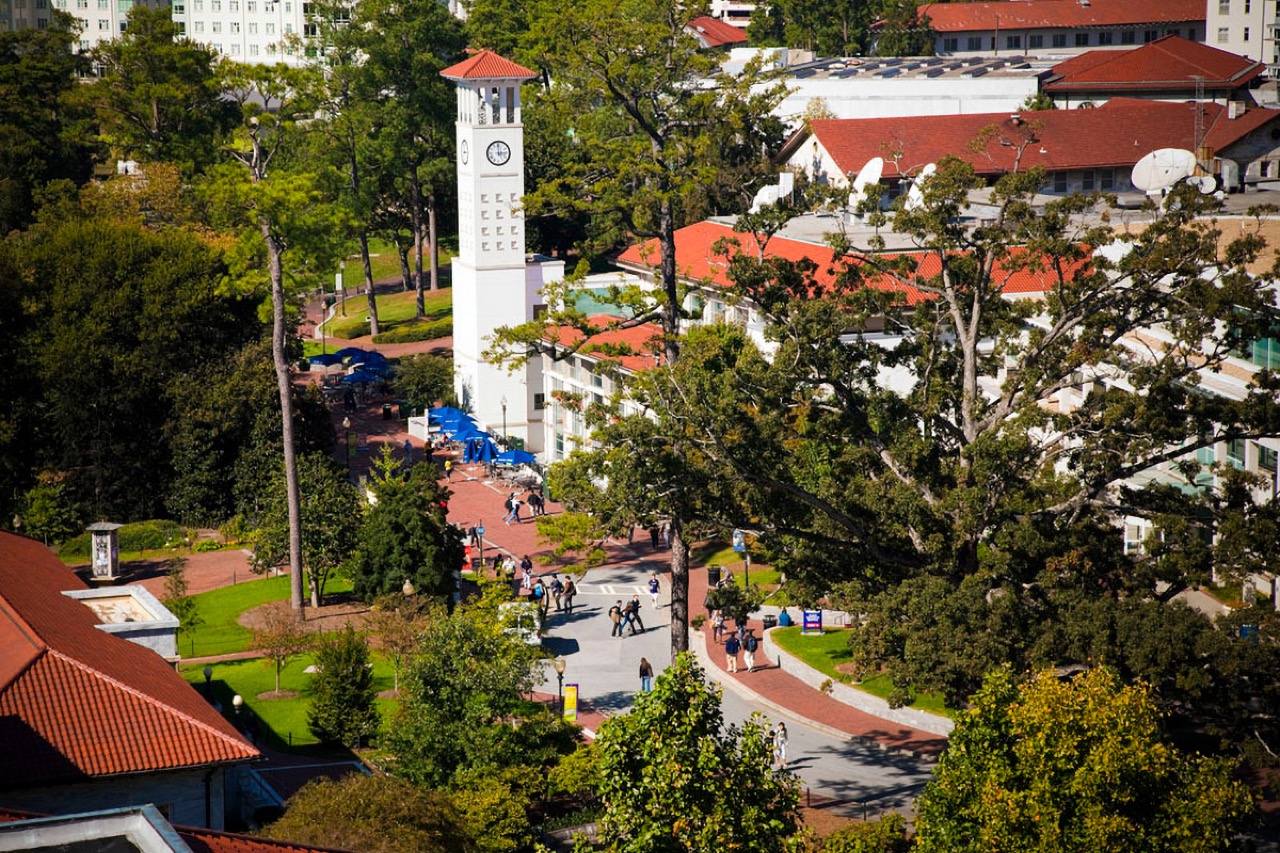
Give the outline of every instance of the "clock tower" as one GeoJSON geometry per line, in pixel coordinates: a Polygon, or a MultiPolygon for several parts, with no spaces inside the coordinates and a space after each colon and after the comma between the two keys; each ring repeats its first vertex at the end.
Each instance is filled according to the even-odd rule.
{"type": "Polygon", "coordinates": [[[507,434],[524,440],[529,450],[541,450],[541,421],[534,395],[542,392],[540,365],[511,371],[486,361],[482,354],[495,328],[517,325],[531,319],[542,281],[540,265],[527,263],[522,202],[524,191],[523,133],[520,94],[521,83],[537,76],[532,71],[484,49],[440,73],[456,84],[457,106],[456,124],[459,219],[459,253],[452,263],[452,287],[455,383],[459,399],[495,436],[505,423],[507,434]]]}

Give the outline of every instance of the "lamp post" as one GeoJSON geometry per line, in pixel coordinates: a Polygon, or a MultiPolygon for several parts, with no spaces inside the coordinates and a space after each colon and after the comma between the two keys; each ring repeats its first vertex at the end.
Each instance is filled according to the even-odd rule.
{"type": "Polygon", "coordinates": [[[558,713],[561,718],[564,714],[563,681],[567,663],[563,657],[556,657],[553,662],[553,666],[556,672],[558,681],[558,713]]]}
{"type": "Polygon", "coordinates": [[[410,579],[406,578],[402,588],[402,592],[406,599],[410,599],[415,595],[416,591],[410,579]]]}
{"type": "Polygon", "coordinates": [[[346,460],[346,466],[349,480],[351,476],[351,422],[349,417],[344,417],[342,424],[344,432],[344,437],[346,460]]]}
{"type": "Polygon", "coordinates": [[[233,711],[237,729],[242,729],[242,711],[244,703],[243,697],[239,694],[235,694],[232,699],[233,711]]]}
{"type": "Polygon", "coordinates": [[[338,289],[342,290],[341,297],[341,310],[342,316],[346,317],[346,292],[344,278],[345,280],[345,257],[341,263],[340,270],[338,274],[338,289]]]}
{"type": "Polygon", "coordinates": [[[211,664],[206,664],[203,668],[202,673],[204,678],[206,699],[211,699],[211,686],[210,684],[213,671],[211,664]]]}
{"type": "Polygon", "coordinates": [[[506,415],[508,402],[504,395],[501,399],[500,403],[502,410],[503,427],[502,430],[502,441],[504,449],[507,447],[507,419],[506,415]]]}

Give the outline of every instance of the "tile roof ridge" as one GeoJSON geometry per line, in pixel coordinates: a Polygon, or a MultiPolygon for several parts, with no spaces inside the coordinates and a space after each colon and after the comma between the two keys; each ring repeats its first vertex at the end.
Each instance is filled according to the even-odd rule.
{"type": "Polygon", "coordinates": [[[80,660],[53,647],[49,647],[46,653],[119,690],[143,701],[147,704],[198,728],[225,743],[244,753],[246,758],[256,757],[262,753],[240,738],[231,736],[154,695],[132,686],[80,660]]]}

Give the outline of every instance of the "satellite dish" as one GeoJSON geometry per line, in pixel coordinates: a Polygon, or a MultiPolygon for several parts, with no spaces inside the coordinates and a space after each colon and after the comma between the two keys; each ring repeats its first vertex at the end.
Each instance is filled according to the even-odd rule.
{"type": "Polygon", "coordinates": [[[936,171],[936,163],[929,163],[922,168],[920,172],[915,178],[908,192],[904,207],[908,210],[918,210],[923,204],[924,200],[921,188],[936,171]]]}
{"type": "Polygon", "coordinates": [[[1208,195],[1213,194],[1217,189],[1217,182],[1215,177],[1211,175],[1204,175],[1200,176],[1194,176],[1187,179],[1187,182],[1198,189],[1201,194],[1208,195]]]}
{"type": "Polygon", "coordinates": [[[1197,163],[1195,154],[1184,149],[1165,148],[1155,150],[1142,157],[1134,166],[1131,175],[1131,182],[1134,187],[1150,194],[1160,193],[1194,173],[1197,163]]]}
{"type": "Polygon", "coordinates": [[[853,195],[860,195],[870,186],[878,183],[883,175],[884,160],[880,157],[875,157],[868,161],[861,169],[853,181],[852,189],[853,195]]]}

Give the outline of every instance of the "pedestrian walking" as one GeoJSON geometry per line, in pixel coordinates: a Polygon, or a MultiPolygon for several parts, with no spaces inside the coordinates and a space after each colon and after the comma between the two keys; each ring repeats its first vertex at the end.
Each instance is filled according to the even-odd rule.
{"type": "Polygon", "coordinates": [[[653,677],[653,668],[646,658],[641,657],[639,667],[639,675],[641,683],[641,691],[645,693],[652,691],[653,677]]]}
{"type": "Polygon", "coordinates": [[[788,737],[785,723],[779,722],[776,727],[773,734],[774,750],[774,759],[776,764],[781,768],[785,768],[787,761],[786,749],[788,737]]]}
{"type": "Polygon", "coordinates": [[[406,438],[403,446],[404,460],[405,465],[407,466],[412,464],[412,454],[413,450],[411,442],[408,438],[406,438]]]}
{"type": "Polygon", "coordinates": [[[573,604],[573,600],[576,595],[576,585],[571,576],[566,575],[565,588],[562,597],[564,604],[564,609],[566,613],[572,613],[573,604]]]}
{"type": "Polygon", "coordinates": [[[742,644],[744,655],[744,662],[748,672],[753,672],[755,664],[755,655],[758,649],[759,643],[752,630],[747,630],[745,638],[742,640],[742,644]]]}
{"type": "Polygon", "coordinates": [[[523,502],[513,491],[509,496],[504,505],[508,513],[504,517],[505,524],[509,526],[513,520],[516,524],[521,524],[520,511],[523,502]]]}
{"type": "Polygon", "coordinates": [[[512,581],[515,577],[516,563],[513,556],[508,555],[503,561],[502,566],[502,570],[500,579],[504,581],[512,581]]]}
{"type": "Polygon", "coordinates": [[[715,610],[712,616],[713,641],[717,642],[721,642],[723,638],[725,627],[725,617],[722,610],[715,610]]]}
{"type": "Polygon", "coordinates": [[[615,636],[620,638],[623,636],[622,631],[623,614],[622,609],[622,603],[619,599],[608,611],[608,615],[612,623],[611,637],[615,636]]]}
{"type": "Polygon", "coordinates": [[[738,671],[738,655],[740,648],[740,644],[736,636],[731,634],[725,640],[724,645],[724,649],[726,656],[726,668],[728,672],[735,673],[738,671]]]}
{"type": "Polygon", "coordinates": [[[655,610],[660,608],[659,600],[660,598],[660,582],[656,573],[652,573],[648,583],[648,588],[652,601],[653,607],[655,610]]]}
{"type": "Polygon", "coordinates": [[[649,527],[649,531],[653,551],[659,550],[660,544],[660,533],[657,524],[649,527]]]}
{"type": "Polygon", "coordinates": [[[636,626],[639,626],[639,632],[642,633],[646,630],[641,618],[640,613],[641,606],[638,593],[632,597],[626,608],[629,613],[632,634],[636,634],[636,626]]]}
{"type": "Polygon", "coordinates": [[[526,591],[531,591],[533,587],[532,563],[526,555],[521,564],[521,588],[526,591]]]}
{"type": "Polygon", "coordinates": [[[550,591],[555,604],[555,610],[559,613],[562,609],[562,600],[564,589],[564,585],[558,576],[553,575],[550,584],[550,591]]]}
{"type": "Polygon", "coordinates": [[[446,478],[449,482],[452,480],[453,466],[454,468],[452,459],[446,459],[444,463],[444,469],[446,478]]]}

